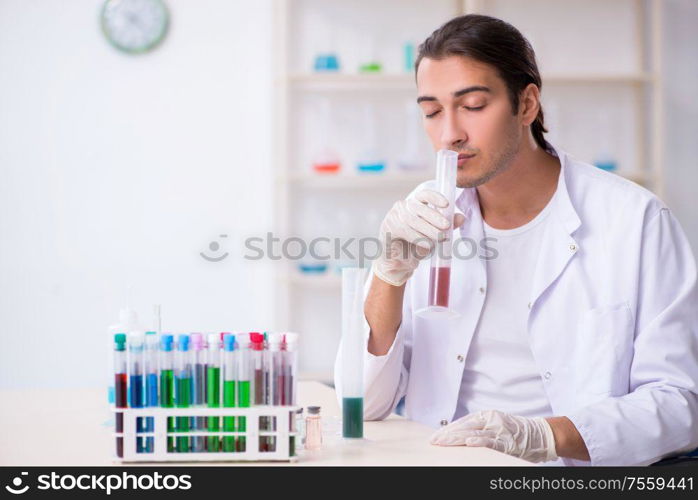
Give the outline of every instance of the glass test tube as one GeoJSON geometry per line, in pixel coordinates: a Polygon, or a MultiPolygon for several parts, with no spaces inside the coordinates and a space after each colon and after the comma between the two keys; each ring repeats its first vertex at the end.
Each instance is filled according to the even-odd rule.
{"type": "Polygon", "coordinates": [[[365,350],[363,300],[363,288],[365,272],[363,268],[344,268],[342,274],[342,338],[341,342],[342,356],[341,372],[342,376],[342,390],[343,438],[363,438],[363,400],[364,396],[363,377],[363,363],[365,350]]]}
{"type": "MultiPolygon", "coordinates": [[[[237,358],[235,350],[235,336],[227,332],[223,338],[223,358],[222,362],[223,374],[223,407],[233,407],[237,406],[236,395],[237,371],[237,358]]],[[[222,447],[224,452],[236,452],[236,437],[231,435],[224,435],[222,441],[222,447]]],[[[227,432],[233,432],[237,430],[235,425],[236,417],[223,417],[223,430],[227,432]]]]}
{"type": "MultiPolygon", "coordinates": [[[[296,388],[297,366],[297,349],[298,333],[287,332],[283,335],[282,352],[282,362],[283,384],[282,394],[283,404],[292,406],[296,404],[296,388]]],[[[290,456],[296,456],[296,436],[290,436],[289,441],[289,452],[290,456]]],[[[291,411],[289,417],[289,431],[293,432],[296,428],[295,421],[295,411],[291,411]]]]}
{"type": "MultiPolygon", "coordinates": [[[[250,337],[249,333],[236,333],[235,335],[238,360],[237,397],[237,407],[250,407],[253,388],[251,368],[251,352],[250,337]]],[[[246,417],[237,417],[237,431],[242,434],[238,435],[236,446],[237,451],[246,451],[246,439],[245,435],[247,428],[247,422],[246,417]]]]}
{"type": "MultiPolygon", "coordinates": [[[[175,388],[175,403],[178,408],[187,408],[191,406],[192,386],[192,381],[193,375],[190,348],[190,338],[188,334],[180,334],[178,338],[176,357],[175,388]]],[[[176,416],[176,430],[178,433],[189,432],[190,428],[190,417],[176,416]]],[[[176,437],[177,452],[190,452],[190,437],[176,437]]]]}
{"type": "MultiPolygon", "coordinates": [[[[129,399],[131,408],[142,408],[144,404],[144,378],[143,353],[144,335],[140,332],[130,332],[128,340],[129,399]]],[[[144,417],[136,417],[136,432],[141,433],[146,429],[144,417]]],[[[136,452],[141,453],[145,452],[145,440],[142,436],[136,439],[136,452]]]]}
{"type": "MultiPolygon", "coordinates": [[[[122,333],[117,333],[114,337],[114,376],[115,398],[115,408],[127,408],[127,371],[126,348],[126,334],[122,333]]],[[[115,429],[117,433],[123,433],[123,413],[116,413],[115,420],[115,429]]],[[[123,437],[119,435],[116,439],[116,453],[119,458],[123,458],[123,437]]]]}
{"type": "Polygon", "coordinates": [[[441,241],[437,243],[431,262],[428,298],[428,307],[417,312],[422,316],[439,315],[456,315],[449,307],[453,228],[454,209],[457,173],[457,167],[458,153],[448,150],[439,150],[437,154],[436,177],[436,190],[442,194],[448,201],[448,207],[436,209],[452,224],[448,229],[442,232],[443,237],[441,241]]]}
{"type": "MultiPolygon", "coordinates": [[[[173,349],[174,337],[170,334],[162,334],[160,341],[160,406],[164,408],[174,408],[174,364],[173,349]]],[[[171,433],[175,431],[174,417],[167,417],[167,432],[171,433]]],[[[167,452],[174,452],[174,436],[167,436],[167,452]]]]}
{"type": "Polygon", "coordinates": [[[253,398],[252,400],[254,405],[260,405],[264,404],[263,399],[264,384],[263,363],[263,346],[264,338],[261,333],[251,332],[250,335],[250,346],[251,350],[250,355],[250,363],[253,376],[253,398]]]}
{"type": "MultiPolygon", "coordinates": [[[[208,408],[216,408],[220,406],[221,384],[221,344],[219,340],[219,335],[215,333],[209,333],[207,337],[207,378],[206,387],[207,391],[206,400],[206,404],[208,408]]],[[[207,452],[216,452],[220,451],[220,439],[218,435],[211,435],[207,437],[207,452]]],[[[220,429],[220,421],[219,417],[207,417],[207,430],[218,432],[220,429]]]]}
{"type": "Polygon", "coordinates": [[[268,394],[269,400],[267,404],[279,406],[281,403],[282,390],[281,392],[283,378],[281,369],[282,365],[282,359],[281,346],[283,338],[281,333],[271,332],[268,336],[268,351],[265,353],[269,367],[269,381],[268,394]]]}
{"type": "MultiPolygon", "coordinates": [[[[206,399],[206,353],[202,333],[191,333],[191,350],[192,372],[193,377],[192,384],[192,405],[196,407],[204,407],[206,399]]],[[[192,438],[192,447],[194,452],[205,452],[206,448],[206,438],[203,436],[196,436],[192,438]]],[[[205,417],[192,417],[192,428],[197,431],[204,431],[206,427],[205,417]]]]}
{"type": "MultiPolygon", "coordinates": [[[[280,383],[282,380],[281,373],[282,359],[281,346],[283,338],[281,333],[269,332],[267,336],[267,348],[263,353],[264,371],[266,375],[265,404],[278,406],[281,405],[281,396],[280,383]]],[[[276,451],[276,437],[271,435],[267,441],[267,450],[271,452],[276,451]]],[[[267,430],[272,431],[276,431],[277,427],[276,417],[270,417],[267,422],[267,430]]]]}
{"type": "MultiPolygon", "coordinates": [[[[155,331],[148,331],[145,336],[144,361],[145,391],[145,407],[158,407],[158,376],[157,372],[158,338],[155,331]]],[[[154,436],[151,435],[145,438],[145,453],[154,453],[154,436]]],[[[145,417],[145,432],[154,432],[154,417],[145,417]]]]}
{"type": "MultiPolygon", "coordinates": [[[[264,335],[257,332],[250,332],[251,357],[250,361],[252,373],[253,385],[252,404],[256,406],[264,404],[264,380],[265,376],[263,362],[264,335]]],[[[258,424],[260,431],[267,431],[266,417],[260,417],[258,424]]],[[[259,447],[260,451],[266,451],[266,436],[260,436],[259,443],[259,447]]]]}
{"type": "Polygon", "coordinates": [[[296,405],[297,349],[298,333],[287,332],[283,334],[282,352],[282,367],[283,377],[282,400],[282,405],[296,405]]]}

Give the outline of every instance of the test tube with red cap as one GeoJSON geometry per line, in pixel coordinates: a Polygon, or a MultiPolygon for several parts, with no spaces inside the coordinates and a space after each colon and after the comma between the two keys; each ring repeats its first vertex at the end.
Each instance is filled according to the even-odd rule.
{"type": "Polygon", "coordinates": [[[450,223],[449,228],[441,232],[441,238],[437,243],[431,261],[428,297],[428,306],[417,313],[424,317],[434,316],[441,317],[458,315],[449,306],[452,251],[454,210],[456,186],[458,153],[448,150],[441,150],[437,152],[436,176],[436,183],[435,190],[442,194],[449,203],[445,208],[437,207],[437,209],[450,223]]]}
{"type": "MultiPolygon", "coordinates": [[[[265,376],[263,363],[264,345],[264,334],[257,332],[251,332],[250,336],[251,358],[250,362],[253,375],[252,380],[252,405],[264,405],[264,380],[265,376]]],[[[260,431],[267,431],[267,417],[261,416],[258,423],[260,431]]],[[[267,451],[266,441],[266,436],[261,436],[259,440],[259,447],[261,451],[267,451]]]]}
{"type": "Polygon", "coordinates": [[[260,405],[264,404],[264,399],[263,395],[264,387],[263,360],[263,353],[264,335],[258,332],[250,332],[250,338],[251,358],[250,362],[253,375],[253,396],[252,405],[260,405]]]}

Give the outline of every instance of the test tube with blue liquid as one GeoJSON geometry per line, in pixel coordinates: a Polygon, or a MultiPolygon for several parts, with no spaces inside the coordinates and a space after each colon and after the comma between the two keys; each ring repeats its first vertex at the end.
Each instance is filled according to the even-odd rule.
{"type": "MultiPolygon", "coordinates": [[[[142,332],[130,332],[128,340],[128,349],[129,381],[128,387],[129,393],[130,407],[135,408],[142,408],[144,404],[144,336],[142,332]]],[[[146,451],[146,441],[144,437],[136,437],[136,453],[142,453],[146,451]]],[[[146,431],[145,417],[136,417],[136,432],[139,433],[146,431]]]]}
{"type": "MultiPolygon", "coordinates": [[[[158,368],[157,358],[158,354],[158,338],[155,331],[148,331],[145,335],[144,362],[145,390],[145,407],[158,407],[158,376],[157,372],[158,368]]],[[[149,453],[154,453],[154,436],[151,435],[146,438],[144,452],[149,453]]],[[[145,432],[154,433],[154,417],[145,417],[145,432]]]]}
{"type": "Polygon", "coordinates": [[[341,360],[343,433],[343,438],[363,438],[363,401],[364,397],[363,376],[363,363],[365,350],[363,300],[363,287],[365,275],[365,270],[361,268],[343,268],[342,273],[342,338],[341,342],[342,356],[341,360]]]}

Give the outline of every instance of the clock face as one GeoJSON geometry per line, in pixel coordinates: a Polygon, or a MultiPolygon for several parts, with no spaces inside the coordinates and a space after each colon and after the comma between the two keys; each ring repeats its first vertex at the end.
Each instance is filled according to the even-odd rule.
{"type": "Polygon", "coordinates": [[[118,49],[128,53],[140,53],[148,51],[160,43],[167,31],[169,14],[162,0],[107,0],[102,8],[101,19],[102,30],[109,41],[118,49]]]}

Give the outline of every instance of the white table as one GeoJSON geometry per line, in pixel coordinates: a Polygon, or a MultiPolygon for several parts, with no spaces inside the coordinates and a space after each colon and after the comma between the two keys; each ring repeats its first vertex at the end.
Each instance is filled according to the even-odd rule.
{"type": "MultiPolygon", "coordinates": [[[[40,465],[49,466],[120,465],[112,459],[114,440],[111,427],[106,425],[110,418],[105,389],[39,390],[0,390],[2,409],[0,413],[0,465],[40,465]]],[[[342,431],[339,420],[341,412],[333,389],[317,382],[301,381],[298,388],[299,404],[321,406],[321,415],[326,428],[323,449],[311,452],[300,450],[299,460],[289,465],[455,465],[530,466],[534,464],[485,448],[453,447],[439,447],[430,445],[428,439],[433,429],[393,414],[384,421],[364,422],[364,440],[344,440],[332,430],[342,431]]],[[[180,462],[172,465],[210,465],[203,462],[193,463],[180,462]]],[[[214,465],[229,465],[234,463],[217,463],[214,465]]]]}

